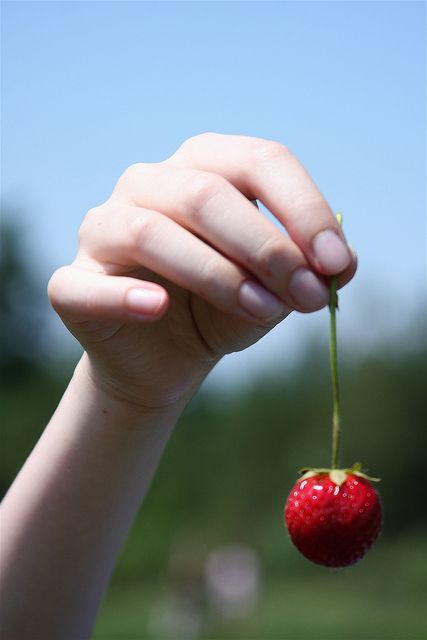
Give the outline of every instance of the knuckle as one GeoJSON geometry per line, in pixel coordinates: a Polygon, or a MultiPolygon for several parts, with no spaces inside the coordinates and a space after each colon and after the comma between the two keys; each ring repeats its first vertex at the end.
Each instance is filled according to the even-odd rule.
{"type": "Polygon", "coordinates": [[[268,237],[259,246],[255,253],[255,261],[258,268],[263,275],[269,277],[276,273],[283,273],[288,267],[289,257],[284,239],[277,237],[268,237]]]}
{"type": "Polygon", "coordinates": [[[165,162],[168,163],[181,165],[181,164],[189,161],[193,155],[209,145],[214,145],[224,135],[213,132],[205,132],[190,137],[183,142],[178,148],[165,162]]]}
{"type": "Polygon", "coordinates": [[[231,296],[227,293],[231,286],[231,279],[227,269],[224,269],[222,262],[214,257],[206,258],[201,264],[197,276],[197,294],[203,297],[207,296],[211,299],[214,298],[217,304],[222,306],[227,302],[227,298],[231,296]],[[226,282],[228,286],[224,286],[226,282]]]}
{"type": "Polygon", "coordinates": [[[197,293],[202,297],[206,297],[212,301],[214,305],[224,309],[233,309],[236,304],[238,290],[243,281],[249,276],[243,267],[230,263],[222,257],[214,256],[208,256],[200,265],[197,275],[197,293]]]}
{"type": "Polygon", "coordinates": [[[130,226],[129,231],[129,242],[131,246],[130,248],[136,248],[139,250],[147,249],[152,243],[156,241],[157,231],[156,219],[155,214],[149,211],[145,211],[135,217],[130,226]]]}
{"type": "Polygon", "coordinates": [[[133,163],[125,169],[119,178],[116,185],[115,191],[127,190],[135,181],[135,180],[139,179],[146,166],[146,163],[133,163]]]}
{"type": "Polygon", "coordinates": [[[92,207],[86,214],[79,228],[78,237],[80,244],[84,244],[97,230],[101,223],[101,219],[104,213],[104,205],[99,205],[101,206],[92,207]]]}
{"type": "Polygon", "coordinates": [[[260,165],[265,165],[278,158],[292,155],[287,147],[281,143],[276,141],[263,140],[257,142],[254,147],[253,153],[255,164],[260,165]]]}
{"type": "Polygon", "coordinates": [[[216,197],[220,191],[224,189],[226,184],[226,180],[218,175],[200,171],[192,171],[186,180],[185,188],[187,213],[194,219],[196,219],[203,214],[203,210],[209,201],[216,197]]]}
{"type": "MultiPolygon", "coordinates": [[[[315,216],[319,213],[323,212],[329,208],[324,198],[321,193],[316,191],[313,189],[304,189],[302,188],[293,194],[294,200],[293,204],[295,212],[309,212],[315,216]]],[[[332,221],[332,225],[334,225],[334,221],[332,221]]]]}
{"type": "Polygon", "coordinates": [[[146,164],[138,162],[130,165],[126,168],[121,177],[126,180],[127,179],[132,179],[140,175],[145,165],[146,164]]]}
{"type": "Polygon", "coordinates": [[[204,132],[190,137],[182,143],[178,150],[187,150],[201,145],[202,144],[209,143],[220,137],[220,134],[212,132],[204,132]]]}
{"type": "Polygon", "coordinates": [[[221,271],[221,266],[218,262],[218,260],[212,257],[206,259],[201,263],[199,272],[198,277],[202,290],[211,290],[217,287],[219,280],[221,271]]]}
{"type": "Polygon", "coordinates": [[[62,266],[53,273],[50,278],[47,285],[47,293],[50,303],[55,310],[57,310],[61,307],[61,303],[62,293],[64,286],[64,281],[68,272],[69,268],[68,266],[62,266]]]}

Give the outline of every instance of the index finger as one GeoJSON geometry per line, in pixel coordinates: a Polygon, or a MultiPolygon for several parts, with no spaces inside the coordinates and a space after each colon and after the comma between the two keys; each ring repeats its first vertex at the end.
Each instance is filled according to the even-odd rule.
{"type": "Polygon", "coordinates": [[[278,143],[258,138],[212,134],[202,134],[186,141],[167,162],[176,166],[198,169],[222,175],[250,199],[259,199],[284,226],[295,243],[301,248],[311,265],[319,272],[325,275],[332,275],[355,269],[355,259],[346,242],[343,232],[326,200],[307,172],[295,156],[284,146],[278,143]]]}

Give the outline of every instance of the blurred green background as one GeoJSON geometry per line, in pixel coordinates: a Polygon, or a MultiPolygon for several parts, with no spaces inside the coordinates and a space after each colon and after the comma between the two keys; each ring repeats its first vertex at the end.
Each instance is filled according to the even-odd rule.
{"type": "MultiPolygon", "coordinates": [[[[327,343],[323,340],[309,346],[295,368],[264,375],[238,391],[225,395],[208,387],[193,400],[176,428],[148,497],[133,527],[99,616],[94,636],[96,640],[184,639],[301,640],[412,640],[425,638],[426,567],[425,520],[426,367],[425,317],[415,318],[407,343],[361,356],[348,348],[341,360],[343,408],[345,427],[342,458],[345,465],[360,459],[372,474],[382,477],[380,488],[385,514],[383,534],[369,555],[357,566],[337,572],[311,565],[294,550],[285,533],[282,516],[284,502],[301,466],[325,466],[329,461],[330,388],[327,343]]],[[[2,227],[0,314],[3,328],[0,334],[2,383],[0,395],[2,434],[1,492],[5,492],[46,424],[72,372],[74,363],[59,353],[55,358],[44,346],[45,298],[33,281],[20,248],[23,235],[9,225],[2,227]]]]}

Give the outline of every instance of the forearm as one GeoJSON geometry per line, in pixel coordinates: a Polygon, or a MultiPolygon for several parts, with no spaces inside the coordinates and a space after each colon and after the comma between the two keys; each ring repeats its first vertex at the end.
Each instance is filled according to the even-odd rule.
{"type": "Polygon", "coordinates": [[[147,490],[171,431],[186,402],[165,409],[147,411],[112,399],[93,385],[80,365],[48,427],[3,502],[2,511],[2,628],[5,640],[28,638],[48,640],[82,640],[89,637],[97,610],[121,547],[147,490]]]}

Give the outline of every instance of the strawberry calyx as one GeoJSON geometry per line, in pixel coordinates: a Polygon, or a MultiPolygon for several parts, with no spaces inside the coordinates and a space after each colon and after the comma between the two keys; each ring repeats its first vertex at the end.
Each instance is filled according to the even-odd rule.
{"type": "Polygon", "coordinates": [[[362,471],[362,463],[356,463],[350,468],[343,469],[323,468],[318,468],[306,467],[299,470],[299,473],[302,474],[302,479],[306,479],[318,475],[328,475],[331,481],[338,486],[341,486],[347,479],[348,475],[354,475],[373,482],[379,482],[381,479],[369,475],[362,471]]]}

